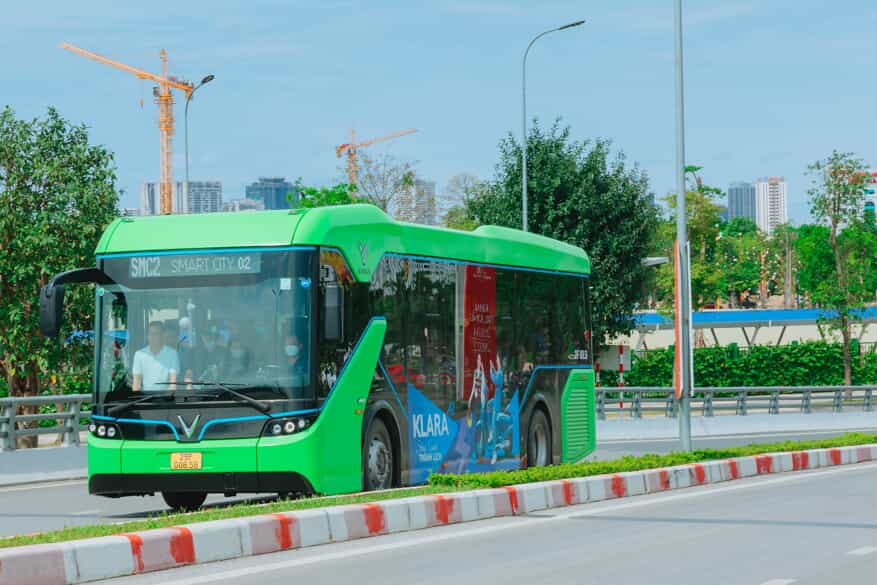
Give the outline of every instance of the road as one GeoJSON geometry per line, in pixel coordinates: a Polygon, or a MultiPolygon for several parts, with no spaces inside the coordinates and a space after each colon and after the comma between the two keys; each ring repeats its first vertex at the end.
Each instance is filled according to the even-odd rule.
{"type": "MultiPolygon", "coordinates": [[[[91,496],[87,492],[87,483],[82,480],[51,483],[0,487],[0,536],[9,536],[46,531],[74,525],[123,522],[152,516],[168,510],[160,496],[113,499],[91,496]]],[[[746,435],[722,437],[698,438],[693,440],[695,448],[717,448],[750,443],[823,438],[840,434],[839,431],[813,433],[746,435]]],[[[621,441],[600,443],[593,457],[600,459],[612,459],[626,454],[663,453],[679,448],[677,442],[665,440],[621,441]]],[[[207,501],[208,505],[222,505],[247,499],[242,497],[227,499],[221,496],[213,496],[207,501]]]]}
{"type": "Polygon", "coordinates": [[[772,476],[543,512],[525,517],[503,518],[186,568],[108,581],[103,585],[258,585],[282,583],[381,585],[412,584],[449,585],[515,583],[566,585],[864,585],[873,583],[877,556],[877,509],[873,505],[877,463],[772,476]]]}

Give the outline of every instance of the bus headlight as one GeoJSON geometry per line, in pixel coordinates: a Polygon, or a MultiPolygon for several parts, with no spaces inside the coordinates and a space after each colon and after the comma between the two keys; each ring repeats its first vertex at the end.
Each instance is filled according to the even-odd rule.
{"type": "Polygon", "coordinates": [[[290,435],[304,430],[312,424],[316,414],[309,416],[304,416],[292,418],[284,418],[272,419],[268,421],[263,429],[262,436],[277,436],[290,435]]]}
{"type": "Polygon", "coordinates": [[[113,423],[102,423],[91,422],[88,427],[89,432],[96,437],[108,439],[122,439],[120,427],[113,423]]]}

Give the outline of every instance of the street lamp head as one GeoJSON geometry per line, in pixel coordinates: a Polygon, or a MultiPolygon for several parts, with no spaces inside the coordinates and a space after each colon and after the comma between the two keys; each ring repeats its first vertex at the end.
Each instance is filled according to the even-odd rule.
{"type": "Polygon", "coordinates": [[[557,29],[558,31],[576,27],[585,24],[586,20],[580,20],[565,25],[560,27],[557,29]]]}
{"type": "Polygon", "coordinates": [[[202,79],[200,84],[203,85],[215,79],[215,77],[213,74],[209,74],[202,79]]]}

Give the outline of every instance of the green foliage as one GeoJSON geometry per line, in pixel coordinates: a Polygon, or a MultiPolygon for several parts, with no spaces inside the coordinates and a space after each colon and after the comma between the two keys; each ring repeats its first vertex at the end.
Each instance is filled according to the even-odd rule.
{"type": "MultiPolygon", "coordinates": [[[[742,350],[735,344],[724,347],[697,348],[694,352],[694,378],[697,386],[721,387],[730,386],[777,386],[842,385],[844,380],[842,345],[822,342],[807,342],[782,346],[764,345],[742,350]]],[[[671,386],[673,382],[673,347],[651,351],[633,361],[630,372],[626,374],[626,384],[632,386],[671,386]]],[[[877,384],[877,353],[864,353],[859,360],[853,360],[853,384],[877,384]]],[[[604,373],[600,372],[602,386],[608,386],[604,373]]]]}
{"type": "Polygon", "coordinates": [[[519,470],[458,475],[444,474],[432,474],[428,481],[432,486],[464,489],[491,488],[535,482],[585,477],[667,467],[720,459],[769,453],[839,447],[874,443],[877,439],[875,435],[856,433],[849,433],[842,436],[828,439],[807,441],[790,441],[768,444],[754,444],[717,450],[695,450],[689,453],[680,452],[663,455],[649,454],[641,456],[627,456],[611,461],[599,461],[530,468],[519,470]]]}
{"type": "MultiPolygon", "coordinates": [[[[37,394],[46,374],[59,372],[63,376],[80,374],[88,368],[92,355],[89,347],[76,345],[62,350],[58,340],[45,340],[38,332],[38,290],[56,273],[93,264],[93,252],[104,228],[115,218],[118,200],[112,154],[103,147],[89,144],[86,126],[73,126],[51,108],[43,119],[17,120],[8,106],[0,114],[0,333],[0,375],[5,379],[10,395],[37,394]]],[[[90,286],[68,286],[65,307],[65,327],[62,338],[71,330],[91,328],[95,300],[90,286]]]]}
{"type": "Polygon", "coordinates": [[[836,311],[836,317],[830,320],[831,326],[841,332],[844,355],[845,381],[850,384],[851,372],[851,323],[858,319],[857,314],[869,296],[873,297],[874,289],[866,290],[866,274],[871,265],[874,249],[870,249],[872,239],[863,223],[862,212],[864,208],[866,183],[870,176],[866,171],[864,162],[850,153],[834,151],[826,158],[816,162],[808,167],[809,174],[813,177],[812,187],[808,190],[812,215],[819,222],[829,226],[828,241],[834,256],[834,274],[830,284],[817,288],[815,301],[822,306],[836,311]]]}
{"type": "Polygon", "coordinates": [[[85,525],[72,525],[62,529],[10,537],[0,537],[0,549],[19,546],[61,542],[177,526],[194,523],[245,517],[264,514],[268,514],[354,504],[360,504],[407,497],[451,492],[451,488],[424,486],[355,495],[323,497],[312,497],[293,500],[280,499],[269,503],[244,502],[224,507],[213,507],[190,513],[156,513],[151,517],[120,523],[85,525]]]}
{"type": "Polygon", "coordinates": [[[476,229],[479,225],[477,220],[469,216],[468,212],[464,206],[455,206],[448,210],[444,218],[444,222],[445,226],[454,229],[469,231],[476,229]]]}
{"type": "MultiPolygon", "coordinates": [[[[546,130],[535,122],[527,138],[528,152],[528,203],[529,224],[532,231],[581,247],[588,252],[592,263],[592,307],[596,339],[629,332],[633,325],[633,313],[648,273],[640,262],[650,251],[657,221],[657,211],[653,204],[646,175],[636,167],[628,167],[623,154],[612,155],[608,141],[580,142],[570,139],[570,130],[557,122],[546,130]]],[[[521,228],[521,146],[511,134],[499,143],[500,158],[494,179],[485,191],[467,203],[468,214],[480,223],[521,228]]]]}
{"type": "MultiPolygon", "coordinates": [[[[327,206],[346,205],[363,202],[355,196],[356,188],[353,184],[340,183],[330,187],[304,187],[298,194],[298,202],[297,206],[303,208],[311,208],[327,206]]],[[[290,193],[286,197],[291,204],[294,200],[294,195],[290,193]]]]}

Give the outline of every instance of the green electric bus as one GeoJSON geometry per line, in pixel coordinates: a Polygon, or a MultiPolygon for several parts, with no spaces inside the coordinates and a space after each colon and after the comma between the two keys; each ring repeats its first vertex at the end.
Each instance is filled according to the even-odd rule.
{"type": "Polygon", "coordinates": [[[583,250],[548,238],[492,225],[465,232],[397,222],[370,204],[300,210],[119,218],[106,229],[96,250],[96,266],[58,274],[40,293],[41,329],[45,336],[60,335],[65,285],[94,282],[96,293],[94,403],[88,438],[89,492],[111,497],[160,493],[173,509],[196,509],[209,493],[337,494],[424,483],[432,473],[457,473],[538,466],[581,459],[594,449],[594,383],[589,315],[589,258],[583,250]]]}

